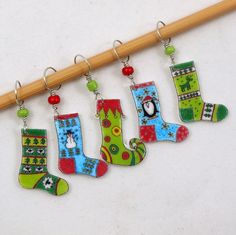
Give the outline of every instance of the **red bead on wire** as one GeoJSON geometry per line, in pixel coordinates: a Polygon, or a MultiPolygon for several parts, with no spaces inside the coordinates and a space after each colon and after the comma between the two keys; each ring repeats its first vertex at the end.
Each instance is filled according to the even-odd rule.
{"type": "Polygon", "coordinates": [[[48,103],[52,105],[54,105],[60,103],[60,96],[58,95],[50,95],[48,98],[48,103]]]}
{"type": "Polygon", "coordinates": [[[126,66],[124,67],[123,67],[122,71],[123,75],[128,76],[133,74],[134,72],[134,68],[131,66],[126,66]]]}

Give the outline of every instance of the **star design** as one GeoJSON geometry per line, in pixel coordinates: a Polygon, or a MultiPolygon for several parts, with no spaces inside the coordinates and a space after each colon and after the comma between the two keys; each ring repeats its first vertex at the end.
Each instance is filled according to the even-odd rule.
{"type": "Polygon", "coordinates": [[[169,132],[168,135],[170,137],[174,137],[174,134],[171,132],[169,132]]]}
{"type": "Polygon", "coordinates": [[[137,98],[139,101],[142,101],[143,97],[144,96],[138,95],[137,98]]]}
{"type": "Polygon", "coordinates": [[[144,119],[141,121],[142,125],[146,125],[147,124],[147,120],[145,119],[144,119]]]}
{"type": "Polygon", "coordinates": [[[166,123],[163,123],[162,125],[162,129],[163,129],[167,130],[169,127],[170,126],[166,123]]]}
{"type": "Polygon", "coordinates": [[[156,92],[152,92],[151,95],[155,97],[156,96],[156,92]]]}
{"type": "Polygon", "coordinates": [[[147,95],[149,94],[149,91],[146,89],[144,89],[144,94],[147,95]]]}

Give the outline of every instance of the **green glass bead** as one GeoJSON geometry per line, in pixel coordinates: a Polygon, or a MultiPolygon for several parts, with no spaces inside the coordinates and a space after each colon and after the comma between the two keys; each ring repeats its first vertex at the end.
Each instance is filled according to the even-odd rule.
{"type": "Polygon", "coordinates": [[[17,112],[17,116],[20,118],[27,118],[29,114],[29,110],[25,108],[21,108],[23,109],[19,109],[17,112]]]}
{"type": "Polygon", "coordinates": [[[97,82],[94,80],[92,80],[87,83],[87,87],[89,91],[93,91],[92,92],[97,90],[98,86],[97,82]]]}
{"type": "Polygon", "coordinates": [[[175,53],[175,47],[173,46],[167,46],[165,49],[165,54],[170,56],[171,55],[175,53]]]}

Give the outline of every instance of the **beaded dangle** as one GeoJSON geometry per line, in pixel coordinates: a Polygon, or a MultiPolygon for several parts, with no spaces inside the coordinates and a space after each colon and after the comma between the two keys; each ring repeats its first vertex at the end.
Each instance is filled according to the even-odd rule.
{"type": "Polygon", "coordinates": [[[63,179],[59,177],[53,175],[48,172],[47,165],[47,131],[43,129],[29,129],[27,126],[27,119],[29,115],[29,111],[24,105],[24,101],[19,99],[18,95],[18,91],[21,87],[21,83],[18,81],[16,81],[15,86],[15,91],[16,103],[18,107],[17,114],[18,117],[23,120],[23,128],[21,129],[22,141],[22,157],[20,169],[18,177],[19,182],[22,187],[28,189],[39,189],[44,190],[51,194],[59,196],[64,194],[68,191],[69,187],[67,182],[63,179]]]}
{"type": "Polygon", "coordinates": [[[165,122],[161,116],[160,102],[157,89],[154,82],[152,81],[147,82],[139,84],[136,84],[134,80],[134,68],[128,64],[130,58],[129,56],[125,58],[120,58],[116,48],[117,43],[121,46],[122,42],[116,39],[113,43],[113,51],[117,58],[123,65],[122,74],[130,80],[132,84],[130,87],[133,98],[134,99],[138,115],[139,123],[139,132],[141,140],[145,142],[154,142],[165,141],[180,142],[187,138],[188,134],[188,130],[185,126],[177,124],[165,122]]]}
{"type": "Polygon", "coordinates": [[[60,103],[60,96],[55,93],[62,87],[60,86],[54,89],[48,87],[47,76],[47,71],[50,70],[56,72],[55,68],[49,67],[45,69],[43,78],[44,80],[45,88],[49,91],[50,95],[48,98],[48,102],[52,107],[54,111],[54,119],[55,127],[57,132],[58,144],[59,157],[58,166],[61,172],[67,174],[81,174],[88,175],[94,177],[101,177],[106,173],[108,168],[105,162],[97,159],[88,157],[84,154],[83,149],[83,142],[81,126],[80,118],[78,113],[63,114],[59,114],[57,105],[60,103]]]}
{"type": "Polygon", "coordinates": [[[127,166],[131,166],[139,164],[144,158],[146,154],[146,150],[145,146],[139,139],[135,138],[131,139],[129,143],[129,148],[126,147],[123,142],[122,127],[122,120],[123,114],[121,106],[119,99],[104,99],[99,91],[98,85],[96,81],[92,79],[91,70],[91,66],[89,62],[86,58],[81,55],[77,55],[74,59],[75,65],[77,62],[77,58],[80,56],[87,65],[90,71],[84,75],[87,81],[87,87],[90,92],[94,93],[97,107],[96,117],[100,118],[99,119],[102,133],[102,144],[100,150],[102,158],[107,162],[113,164],[127,166]]]}
{"type": "Polygon", "coordinates": [[[180,117],[183,122],[189,122],[205,120],[207,121],[216,122],[223,120],[227,116],[228,112],[227,107],[221,104],[216,104],[204,102],[201,96],[200,87],[197,73],[195,65],[193,61],[190,61],[179,64],[175,64],[175,58],[174,56],[176,51],[174,46],[171,43],[171,38],[166,40],[162,38],[161,32],[160,28],[166,25],[161,21],[157,21],[157,28],[156,32],[159,39],[162,43],[164,47],[165,54],[171,58],[171,64],[170,69],[176,90],[178,98],[179,112],[180,117]]]}

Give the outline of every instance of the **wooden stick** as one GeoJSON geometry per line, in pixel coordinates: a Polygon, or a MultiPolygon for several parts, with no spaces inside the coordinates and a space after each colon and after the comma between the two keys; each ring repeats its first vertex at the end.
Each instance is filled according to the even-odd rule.
{"type": "MultiPolygon", "coordinates": [[[[163,27],[160,31],[163,38],[167,38],[172,37],[180,33],[188,30],[204,23],[222,15],[228,12],[232,11],[236,9],[236,0],[224,0],[216,4],[174,22],[163,27]]],[[[156,30],[148,33],[123,44],[117,48],[117,50],[120,56],[123,57],[141,50],[148,47],[152,46],[159,42],[156,32],[156,30]]],[[[80,62],[79,64],[73,65],[48,76],[48,83],[49,87],[54,87],[58,85],[69,81],[75,79],[88,72],[88,67],[85,62],[80,62]]],[[[42,78],[22,87],[19,91],[19,98],[23,100],[43,92],[45,89],[44,83],[42,78]]],[[[118,59],[115,56],[112,49],[106,51],[92,57],[88,59],[93,69],[95,69],[106,65],[118,59]]],[[[0,96],[0,110],[15,104],[15,96],[14,91],[12,91],[0,96]]]]}

